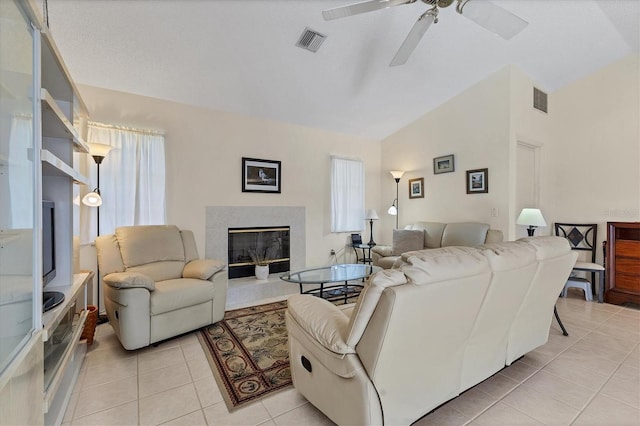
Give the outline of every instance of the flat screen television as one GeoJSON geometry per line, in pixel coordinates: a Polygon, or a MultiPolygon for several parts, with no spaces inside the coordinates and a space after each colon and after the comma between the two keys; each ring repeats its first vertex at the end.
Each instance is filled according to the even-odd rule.
{"type": "MultiPolygon", "coordinates": [[[[50,201],[42,201],[42,282],[44,287],[53,280],[56,275],[55,231],[55,204],[50,201]]],[[[64,294],[59,292],[45,291],[43,294],[43,311],[48,311],[64,301],[64,294]]]]}

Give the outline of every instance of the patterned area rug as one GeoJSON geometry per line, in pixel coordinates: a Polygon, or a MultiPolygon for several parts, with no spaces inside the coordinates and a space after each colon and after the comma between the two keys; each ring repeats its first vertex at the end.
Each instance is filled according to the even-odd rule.
{"type": "Polygon", "coordinates": [[[220,389],[227,392],[222,392],[229,412],[244,404],[256,401],[273,392],[284,389],[292,385],[289,363],[287,336],[285,322],[286,301],[282,301],[225,312],[223,320],[200,330],[199,337],[209,361],[220,389]]]}

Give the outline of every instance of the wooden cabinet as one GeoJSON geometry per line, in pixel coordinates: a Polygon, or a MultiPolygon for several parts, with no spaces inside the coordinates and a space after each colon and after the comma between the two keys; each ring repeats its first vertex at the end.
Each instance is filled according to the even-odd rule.
{"type": "Polygon", "coordinates": [[[606,277],[606,287],[605,300],[609,303],[618,304],[631,303],[640,304],[640,222],[608,222],[607,227],[606,277]]]}

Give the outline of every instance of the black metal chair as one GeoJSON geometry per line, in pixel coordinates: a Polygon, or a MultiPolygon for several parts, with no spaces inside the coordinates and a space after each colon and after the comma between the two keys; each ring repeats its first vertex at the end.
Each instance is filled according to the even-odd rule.
{"type": "Polygon", "coordinates": [[[577,224],[555,223],[555,234],[567,239],[572,249],[591,253],[590,262],[588,258],[584,261],[578,260],[574,266],[573,271],[566,283],[562,292],[562,297],[566,297],[568,288],[580,288],[584,291],[586,300],[591,301],[595,292],[595,276],[597,272],[599,276],[598,302],[602,303],[604,299],[604,273],[605,269],[602,265],[595,263],[596,257],[597,233],[597,224],[577,224]],[[587,272],[591,272],[591,280],[575,275],[575,271],[587,272]]]}

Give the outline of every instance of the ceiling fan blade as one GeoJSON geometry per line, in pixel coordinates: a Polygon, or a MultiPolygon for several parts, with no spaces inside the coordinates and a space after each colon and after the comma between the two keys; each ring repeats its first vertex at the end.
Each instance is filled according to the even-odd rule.
{"type": "Polygon", "coordinates": [[[386,8],[415,2],[417,0],[371,0],[330,9],[322,11],[323,18],[328,21],[329,20],[337,19],[363,13],[369,12],[386,8]]]}
{"type": "Polygon", "coordinates": [[[464,1],[460,1],[456,11],[481,26],[507,40],[510,39],[522,31],[529,23],[503,8],[485,0],[481,1],[477,0],[468,0],[464,1]]]}
{"type": "Polygon", "coordinates": [[[392,66],[397,66],[406,63],[410,55],[415,49],[427,30],[436,19],[437,15],[437,9],[430,9],[419,18],[410,31],[389,65],[392,66]]]}

